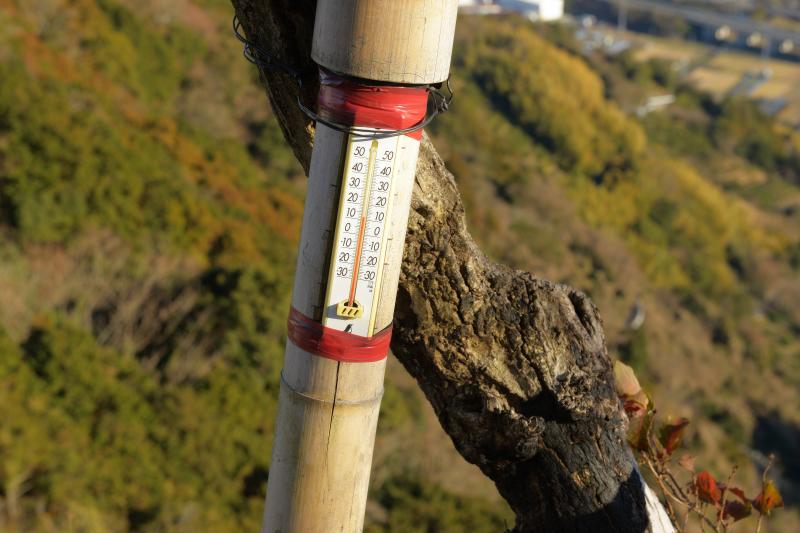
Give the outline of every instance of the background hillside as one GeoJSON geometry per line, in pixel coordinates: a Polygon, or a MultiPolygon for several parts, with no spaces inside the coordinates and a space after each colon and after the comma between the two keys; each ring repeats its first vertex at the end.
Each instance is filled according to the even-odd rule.
{"type": "MultiPolygon", "coordinates": [[[[230,34],[231,5],[224,0],[0,0],[0,531],[257,531],[267,476],[289,297],[306,180],[283,140],[252,68],[230,34]]],[[[455,175],[467,206],[470,227],[488,255],[502,262],[583,289],[601,309],[612,354],[635,366],[663,412],[693,419],[688,445],[701,464],[723,475],[735,462],[740,483],[754,488],[765,452],[777,451],[781,486],[790,508],[777,516],[771,531],[789,531],[799,523],[800,478],[800,135],[762,116],[746,101],[718,101],[677,83],[663,63],[580,55],[568,32],[508,18],[461,18],[454,61],[455,105],[429,131],[455,175]],[[677,91],[677,105],[639,120],[624,113],[618,102],[661,88],[677,91]],[[647,314],[642,328],[630,330],[625,321],[636,302],[647,314]]],[[[458,457],[411,378],[392,360],[381,414],[367,531],[499,531],[514,520],[488,481],[458,457]]]]}

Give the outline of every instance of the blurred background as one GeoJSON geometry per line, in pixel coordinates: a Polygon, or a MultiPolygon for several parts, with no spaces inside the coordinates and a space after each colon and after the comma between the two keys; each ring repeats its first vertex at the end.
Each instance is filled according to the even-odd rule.
{"type": "MultiPolygon", "coordinates": [[[[253,66],[245,61],[230,29],[232,8],[226,0],[0,0],[0,531],[258,531],[263,506],[305,178],[277,127],[253,66]]],[[[691,418],[685,446],[700,465],[724,479],[734,464],[738,483],[756,493],[767,453],[776,453],[775,478],[787,504],[762,531],[800,530],[800,3],[796,1],[464,1],[453,61],[454,104],[429,130],[464,194],[470,229],[487,254],[496,260],[587,291],[602,313],[611,355],[633,366],[662,414],[691,418]]],[[[488,480],[458,456],[411,377],[391,358],[379,426],[367,519],[367,532],[491,532],[513,524],[513,516],[488,480]]]]}

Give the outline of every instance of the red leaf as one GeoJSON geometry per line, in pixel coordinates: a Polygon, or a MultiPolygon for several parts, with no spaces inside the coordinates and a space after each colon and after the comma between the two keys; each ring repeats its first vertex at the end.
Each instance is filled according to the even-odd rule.
{"type": "Polygon", "coordinates": [[[706,471],[700,471],[695,477],[695,486],[699,499],[704,502],[718,505],[721,498],[721,492],[716,481],[710,473],[706,471]]]}
{"type": "Polygon", "coordinates": [[[685,418],[681,418],[675,421],[667,422],[661,429],[659,435],[659,440],[663,447],[667,455],[671,455],[680,444],[682,436],[689,423],[689,420],[685,418]]]}
{"type": "Polygon", "coordinates": [[[722,519],[732,518],[734,522],[750,516],[752,512],[752,507],[749,502],[745,503],[737,501],[726,501],[722,515],[722,519]]]}
{"type": "Polygon", "coordinates": [[[783,507],[784,504],[780,493],[775,485],[771,480],[767,480],[763,485],[762,490],[753,502],[753,506],[762,514],[769,515],[771,510],[775,508],[783,507]]]}
{"type": "MultiPolygon", "coordinates": [[[[734,486],[735,487],[727,487],[726,491],[732,493],[738,497],[743,503],[750,504],[750,499],[747,497],[742,489],[734,486]]],[[[720,483],[721,490],[724,486],[720,483]]]]}

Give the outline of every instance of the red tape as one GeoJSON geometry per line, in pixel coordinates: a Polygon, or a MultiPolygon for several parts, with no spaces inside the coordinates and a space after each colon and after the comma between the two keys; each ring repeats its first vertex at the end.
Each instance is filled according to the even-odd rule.
{"type": "MultiPolygon", "coordinates": [[[[425,118],[428,99],[428,88],[417,86],[369,85],[366,81],[356,82],[320,68],[320,77],[321,83],[317,101],[320,114],[326,118],[355,126],[396,130],[408,128],[417,124],[425,118]]],[[[421,139],[422,129],[406,134],[413,138],[421,139]]]]}
{"type": "Polygon", "coordinates": [[[387,357],[390,345],[392,329],[391,325],[375,335],[367,338],[326,327],[301,313],[292,306],[288,321],[288,337],[298,348],[315,355],[342,362],[355,363],[377,362],[387,357]]]}

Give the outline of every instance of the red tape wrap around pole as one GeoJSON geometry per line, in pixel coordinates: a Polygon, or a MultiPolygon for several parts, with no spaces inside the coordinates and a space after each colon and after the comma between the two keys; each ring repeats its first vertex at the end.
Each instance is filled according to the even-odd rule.
{"type": "MultiPolygon", "coordinates": [[[[377,128],[392,130],[399,130],[414,126],[425,118],[428,99],[428,91],[427,87],[413,86],[370,85],[365,81],[361,83],[340,76],[320,68],[320,87],[317,102],[320,115],[330,120],[358,127],[377,128]]],[[[412,138],[421,139],[422,129],[407,134],[412,138]]]]}
{"type": "Polygon", "coordinates": [[[288,322],[288,336],[292,343],[309,353],[341,362],[357,363],[374,362],[379,361],[387,357],[390,345],[392,329],[391,325],[375,335],[367,338],[326,327],[301,313],[292,306],[288,322]]]}

